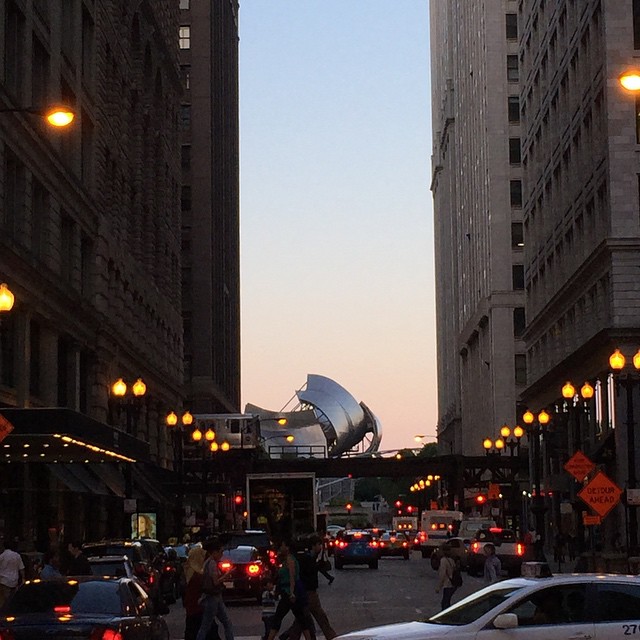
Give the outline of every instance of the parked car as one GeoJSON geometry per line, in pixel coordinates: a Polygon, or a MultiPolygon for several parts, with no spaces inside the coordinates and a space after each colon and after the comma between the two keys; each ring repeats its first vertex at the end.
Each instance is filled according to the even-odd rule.
{"type": "Polygon", "coordinates": [[[94,640],[138,640],[143,637],[152,640],[169,640],[169,630],[163,617],[157,613],[146,591],[135,581],[128,578],[101,578],[88,576],[78,578],[28,581],[17,590],[3,608],[3,615],[0,619],[0,638],[9,640],[29,640],[35,638],[66,638],[94,640]]]}
{"type": "Polygon", "coordinates": [[[369,532],[357,530],[345,530],[338,535],[334,549],[334,565],[338,571],[348,564],[366,564],[372,569],[378,569],[379,557],[379,543],[375,536],[369,532]]]}
{"type": "Polygon", "coordinates": [[[407,534],[401,531],[386,531],[379,537],[379,553],[380,557],[385,556],[400,556],[407,560],[409,560],[411,544],[407,535],[407,534]]]}
{"type": "Polygon", "coordinates": [[[268,565],[264,565],[259,552],[257,548],[250,546],[239,546],[232,549],[225,549],[218,565],[221,571],[225,574],[224,587],[224,598],[253,598],[260,603],[262,593],[263,581],[272,572],[268,565]]]}
{"type": "Polygon", "coordinates": [[[341,636],[336,640],[439,640],[445,637],[460,640],[481,640],[532,639],[556,640],[561,638],[617,640],[636,635],[640,618],[640,582],[636,576],[581,574],[574,574],[543,578],[517,578],[497,582],[476,592],[427,620],[393,624],[351,632],[341,636]]]}
{"type": "Polygon", "coordinates": [[[324,544],[328,555],[333,555],[336,538],[346,528],[338,525],[327,525],[324,541],[324,544]]]}
{"type": "Polygon", "coordinates": [[[151,560],[152,566],[157,570],[160,582],[160,591],[163,597],[170,603],[174,603],[180,595],[180,578],[171,562],[169,562],[164,548],[159,541],[151,538],[139,538],[134,540],[139,542],[146,550],[151,560]]]}
{"type": "Polygon", "coordinates": [[[515,534],[512,530],[493,527],[488,529],[480,529],[472,540],[468,552],[468,575],[478,575],[483,571],[485,559],[484,546],[488,543],[495,545],[496,553],[501,562],[502,570],[511,576],[520,575],[522,563],[534,559],[534,551],[533,547],[517,540],[515,534]]]}
{"type": "Polygon", "coordinates": [[[124,556],[90,556],[88,559],[93,576],[114,577],[125,577],[131,579],[136,579],[133,564],[126,555],[124,556]]]}

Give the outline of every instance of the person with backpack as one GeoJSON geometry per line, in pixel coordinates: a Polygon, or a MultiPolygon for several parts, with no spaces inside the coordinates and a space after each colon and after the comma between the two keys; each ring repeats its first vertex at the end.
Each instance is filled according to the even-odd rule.
{"type": "Polygon", "coordinates": [[[442,554],[438,570],[438,584],[436,588],[436,594],[442,590],[441,608],[443,610],[451,606],[451,600],[453,595],[456,590],[462,583],[460,568],[451,553],[451,547],[446,543],[441,546],[442,554]]]}

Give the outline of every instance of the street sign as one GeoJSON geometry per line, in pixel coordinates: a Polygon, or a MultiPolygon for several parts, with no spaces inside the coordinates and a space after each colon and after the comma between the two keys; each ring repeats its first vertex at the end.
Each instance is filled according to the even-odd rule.
{"type": "Polygon", "coordinates": [[[594,477],[577,495],[603,519],[619,502],[622,490],[605,474],[600,471],[594,477]]]}
{"type": "Polygon", "coordinates": [[[0,415],[0,443],[8,435],[13,431],[14,427],[4,416],[0,415]]]}
{"type": "Polygon", "coordinates": [[[587,514],[586,512],[583,512],[583,526],[596,526],[601,524],[602,518],[598,515],[587,514]]]}
{"type": "Polygon", "coordinates": [[[500,485],[496,483],[490,483],[488,487],[488,500],[496,500],[500,499],[500,494],[501,492],[500,485]]]}
{"type": "Polygon", "coordinates": [[[572,475],[577,481],[582,482],[587,475],[595,468],[595,464],[581,451],[578,450],[564,465],[564,469],[572,475]]]}

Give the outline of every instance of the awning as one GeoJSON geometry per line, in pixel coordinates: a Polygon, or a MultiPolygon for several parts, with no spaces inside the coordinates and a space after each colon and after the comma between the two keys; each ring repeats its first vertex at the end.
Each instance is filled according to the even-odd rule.
{"type": "Polygon", "coordinates": [[[91,463],[89,466],[94,473],[103,481],[113,494],[121,498],[126,497],[125,484],[125,480],[121,472],[115,465],[108,463],[91,463]]]}
{"type": "Polygon", "coordinates": [[[67,469],[89,488],[90,493],[97,495],[111,495],[111,493],[107,487],[97,475],[93,473],[89,465],[84,465],[75,463],[71,464],[65,465],[67,469]]]}
{"type": "Polygon", "coordinates": [[[168,502],[168,497],[163,494],[155,485],[153,480],[147,475],[143,468],[133,465],[132,466],[132,474],[134,485],[136,485],[150,498],[156,503],[163,504],[168,502]]]}
{"type": "Polygon", "coordinates": [[[70,490],[76,493],[89,493],[90,491],[89,487],[82,482],[78,477],[71,472],[65,464],[48,464],[47,467],[54,477],[55,477],[70,490]]]}

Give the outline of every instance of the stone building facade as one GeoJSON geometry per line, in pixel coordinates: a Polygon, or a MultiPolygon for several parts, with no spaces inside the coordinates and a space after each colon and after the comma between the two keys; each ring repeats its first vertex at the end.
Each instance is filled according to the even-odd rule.
{"type": "MultiPolygon", "coordinates": [[[[182,91],[178,62],[179,8],[174,0],[62,0],[5,0],[0,11],[0,278],[7,283],[17,299],[14,309],[3,316],[0,328],[0,404],[8,408],[66,407],[147,443],[147,462],[166,467],[171,456],[164,421],[167,409],[182,403],[183,349],[181,286],[180,140],[177,125],[182,91]],[[114,408],[109,386],[120,376],[130,384],[140,376],[148,387],[133,420],[114,408]],[[54,131],[36,114],[8,109],[37,108],[56,102],[66,103],[77,113],[69,129],[54,131]]],[[[17,513],[1,515],[8,533],[24,538],[42,536],[43,526],[64,526],[69,535],[106,535],[115,517],[121,522],[122,504],[108,503],[88,530],[90,496],[46,506],[32,501],[17,513]]],[[[42,466],[32,463],[2,469],[11,479],[22,478],[24,494],[37,476],[49,490],[57,487],[55,478],[42,475],[42,466]]]]}
{"type": "Polygon", "coordinates": [[[431,65],[433,136],[433,171],[431,188],[434,196],[439,419],[438,436],[442,451],[475,455],[482,453],[483,438],[496,438],[502,425],[516,425],[517,399],[525,384],[524,297],[519,95],[517,1],[511,0],[472,2],[465,0],[431,0],[431,65]]]}

